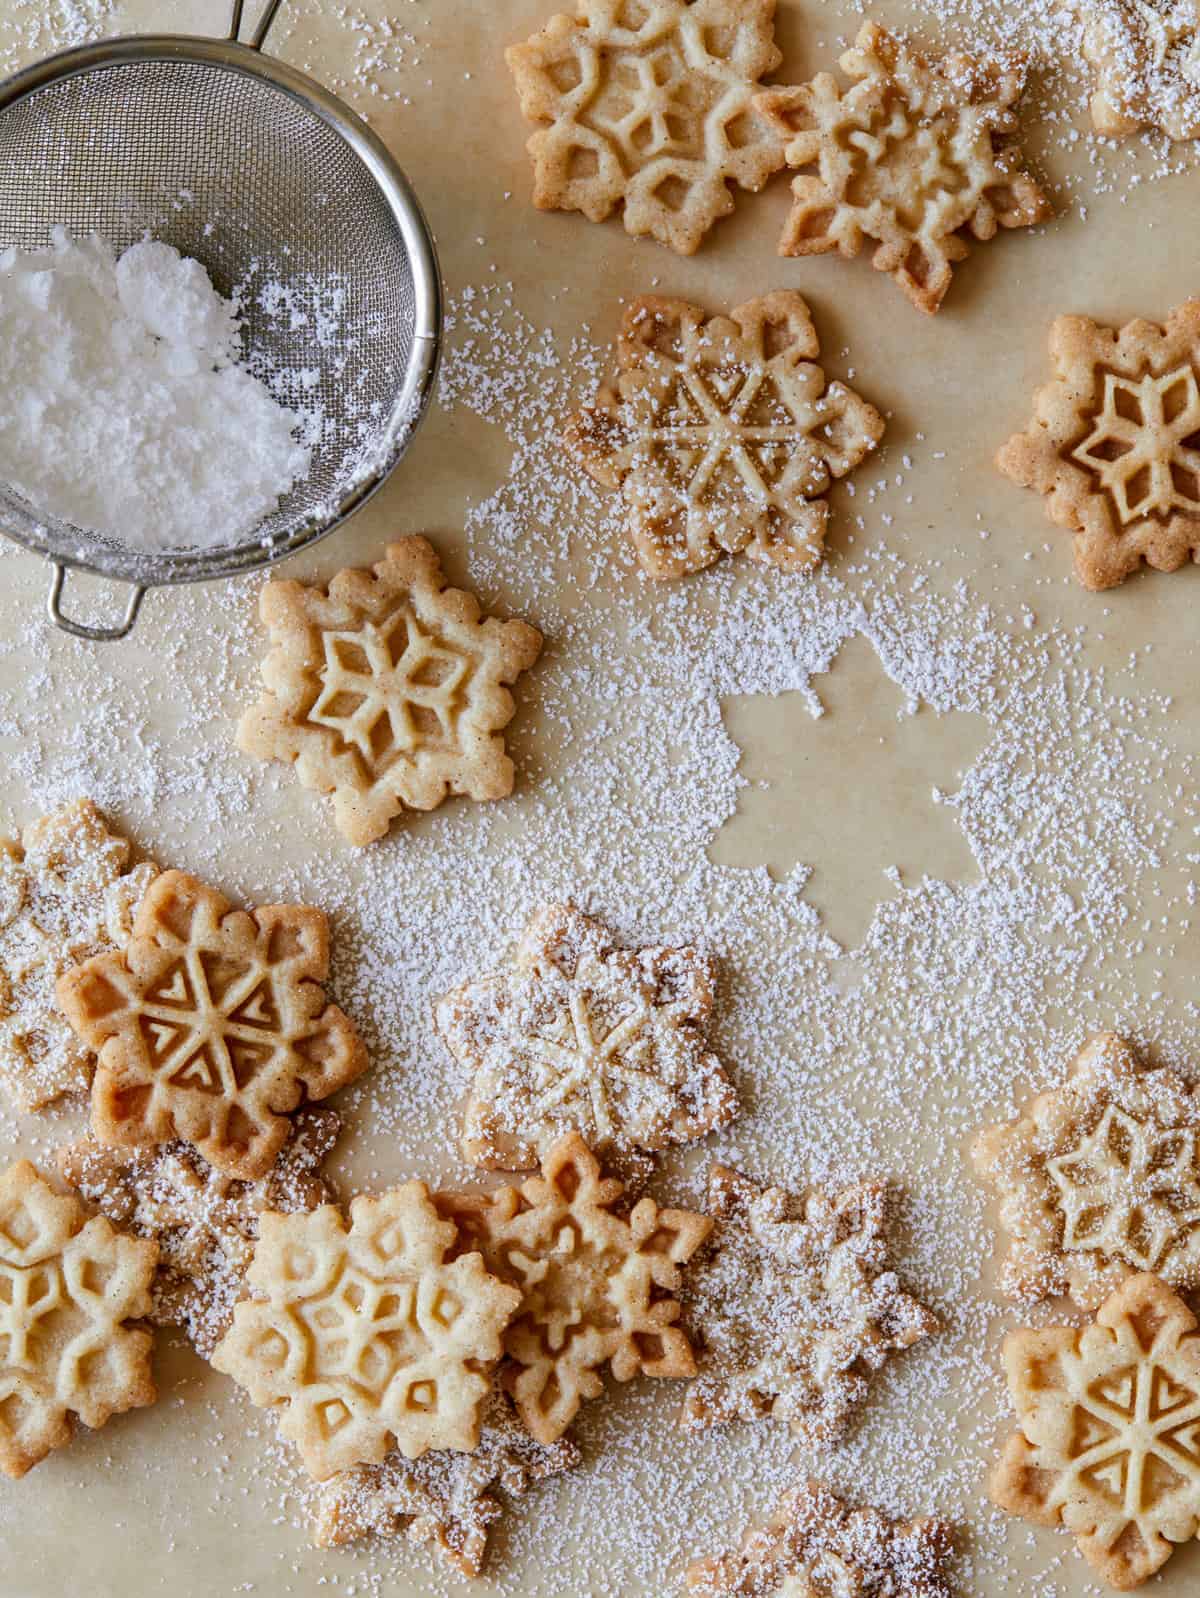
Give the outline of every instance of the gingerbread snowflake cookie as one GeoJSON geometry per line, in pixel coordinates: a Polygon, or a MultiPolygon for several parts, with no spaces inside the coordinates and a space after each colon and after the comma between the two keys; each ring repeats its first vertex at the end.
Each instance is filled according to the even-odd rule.
{"type": "Polygon", "coordinates": [[[314,909],[283,904],[239,911],[220,893],[185,873],[170,870],[157,877],[141,902],[127,948],[94,958],[61,977],[57,990],[60,1005],[80,1039],[99,1054],[92,1089],[92,1132],[103,1143],[125,1148],[185,1138],[213,1166],[230,1176],[250,1181],[265,1176],[290,1133],[290,1114],[305,1100],[321,1100],[359,1076],[367,1065],[366,1051],[345,1014],[326,1000],[322,985],[329,972],[329,934],[325,915],[314,909]]]}
{"type": "Polygon", "coordinates": [[[1075,0],[1083,26],[1083,54],[1095,70],[1095,89],[1089,105],[1096,130],[1109,137],[1123,137],[1143,127],[1157,128],[1173,140],[1189,140],[1200,134],[1200,13],[1195,0],[1075,0]]]}
{"type": "Polygon", "coordinates": [[[679,1326],[682,1270],[712,1229],[709,1218],[683,1210],[661,1209],[649,1196],[638,1200],[626,1218],[617,1211],[625,1189],[620,1181],[602,1176],[599,1164],[577,1133],[568,1133],[544,1156],[540,1175],[487,1194],[438,1194],[438,1208],[459,1227],[462,1248],[478,1249],[491,1272],[520,1290],[520,1306],[504,1337],[504,1351],[510,1363],[506,1379],[522,1421],[537,1440],[549,1447],[560,1439],[584,1402],[601,1394],[605,1366],[621,1383],[639,1375],[679,1378],[695,1373],[691,1344],[679,1326]]]}
{"type": "Polygon", "coordinates": [[[987,241],[999,230],[1030,226],[1052,215],[1052,207],[1026,168],[1017,138],[1015,108],[1023,91],[1024,71],[955,54],[932,60],[873,22],[867,21],[839,64],[855,82],[847,91],[827,72],[801,87],[766,90],[756,102],[787,140],[787,162],[792,169],[817,168],[793,181],[794,205],[780,244],[781,255],[797,256],[837,251],[844,257],[856,256],[867,239],[875,242],[874,267],[889,274],[917,308],[936,313],[950,285],[953,265],[968,254],[967,237],[987,241]]]}
{"type": "Polygon", "coordinates": [[[739,551],[782,570],[807,570],[821,559],[828,520],[827,490],[875,449],[885,428],[882,416],[850,387],[828,379],[818,363],[819,343],[804,298],[792,291],[775,291],[713,318],[689,302],[641,296],[626,307],[618,347],[618,376],[599,396],[597,405],[574,418],[565,436],[571,451],[598,484],[621,492],[632,541],[643,568],[654,578],[678,578],[739,551]]]}
{"type": "Polygon", "coordinates": [[[489,801],[511,794],[515,774],[501,735],[516,711],[508,686],[535,663],[542,646],[541,634],[523,622],[484,617],[476,596],[447,586],[436,552],[425,539],[413,536],[394,541],[372,570],[342,570],[324,590],[289,580],[273,580],[262,589],[259,609],[275,645],[261,667],[268,692],[242,718],[238,731],[239,748],[262,759],[293,762],[303,786],[332,797],[337,827],[351,843],[362,846],[382,837],[403,810],[433,810],[451,793],[489,801]]]}
{"type": "Polygon", "coordinates": [[[211,1363],[245,1388],[254,1404],[278,1411],[280,1434],[295,1444],[309,1473],[320,1481],[359,1465],[381,1465],[391,1447],[413,1460],[433,1449],[473,1450],[479,1442],[481,1409],[490,1387],[490,1372],[501,1353],[501,1335],[520,1302],[520,1293],[488,1273],[478,1253],[459,1252],[455,1226],[438,1217],[424,1183],[411,1181],[376,1198],[357,1197],[350,1206],[350,1226],[331,1204],[305,1215],[264,1214],[247,1279],[254,1295],[235,1306],[233,1325],[215,1349],[211,1363]]]}
{"type": "Polygon", "coordinates": [[[73,1416],[95,1429],[117,1414],[153,1403],[156,1396],[150,1365],[152,1334],[135,1324],[150,1312],[150,1289],[158,1250],[155,1243],[122,1235],[105,1218],[88,1219],[77,1200],[57,1193],[28,1161],[18,1161],[0,1175],[0,1472],[18,1478],[71,1438],[73,1416]]]}
{"type": "Polygon", "coordinates": [[[953,1598],[949,1572],[954,1536],[951,1524],[936,1516],[904,1521],[893,1519],[874,1507],[851,1507],[820,1483],[810,1481],[786,1494],[766,1524],[748,1531],[738,1549],[691,1564],[684,1585],[693,1598],[953,1598]]]}
{"type": "Polygon", "coordinates": [[[150,863],[130,867],[130,843],[110,829],[91,800],[83,800],[33,822],[19,838],[0,839],[0,1075],[22,1109],[37,1109],[69,1093],[86,1091],[92,1072],[92,1053],[64,1021],[55,1001],[55,983],[62,973],[83,960],[127,943],[134,912],[156,870],[150,863]]]}
{"type": "Polygon", "coordinates": [[[382,1464],[360,1466],[332,1477],[322,1490],[313,1540],[320,1547],[340,1546],[369,1537],[390,1538],[402,1536],[412,1543],[432,1547],[452,1570],[469,1578],[480,1575],[486,1562],[490,1529],[505,1513],[505,1507],[528,1494],[537,1484],[573,1468],[580,1460],[579,1449],[566,1437],[547,1447],[534,1439],[519,1420],[508,1396],[496,1388],[488,1399],[477,1448],[472,1452],[432,1451],[413,1461],[393,1452],[382,1464]]]}
{"type": "Polygon", "coordinates": [[[241,1298],[263,1211],[307,1212],[331,1200],[330,1186],[319,1172],[341,1129],[339,1115],[327,1108],[314,1106],[296,1114],[289,1138],[266,1175],[253,1181],[238,1180],[212,1167],[186,1142],[163,1143],[148,1149],[108,1147],[89,1137],[57,1152],[59,1172],[83,1197],[117,1225],[157,1241],[160,1251],[151,1318],[159,1325],[182,1325],[197,1351],[207,1357],[228,1328],[235,1303],[241,1298]]]}
{"type": "Polygon", "coordinates": [[[756,192],[783,163],[782,142],[753,102],[760,81],[782,59],[773,41],[774,0],[580,0],[576,17],[556,14],[537,35],[505,52],[526,118],[538,126],[526,145],[534,161],[534,203],[539,209],[577,211],[598,222],[622,206],[626,231],[635,236],[649,235],[682,254],[693,254],[711,225],[734,208],[730,185],[756,192]]]}
{"type": "Polygon", "coordinates": [[[497,1169],[529,1170],[566,1130],[576,1129],[594,1149],[625,1156],[694,1140],[736,1117],[736,1096],[719,1060],[707,1047],[707,1027],[713,1006],[715,975],[711,959],[694,947],[619,948],[604,924],[568,905],[540,909],[526,929],[511,967],[456,988],[436,1003],[435,1023],[455,1058],[474,1074],[461,1137],[464,1155],[475,1164],[497,1169]]]}
{"type": "Polygon", "coordinates": [[[1011,1238],[1001,1283],[1010,1297],[1030,1301],[1067,1292],[1084,1309],[1093,1309],[1131,1272],[1152,1271],[1175,1289],[1200,1288],[1200,1097],[1173,1071],[1143,1068],[1132,1045],[1108,1033],[1091,1039],[1076,1058],[1071,1074],[1062,1085],[1037,1097],[1022,1117],[982,1130],[972,1150],[975,1167],[1000,1197],[1000,1223],[1011,1238]]]}
{"type": "Polygon", "coordinates": [[[1167,1563],[1176,1546],[1200,1534],[1200,1326],[1186,1305],[1157,1276],[1143,1274],[1130,1278],[1108,1298],[1088,1327],[1058,1326],[1012,1332],[1004,1343],[1004,1359],[1010,1393],[1021,1429],[1009,1441],[988,1485],[992,1498],[1001,1507],[1036,1524],[1064,1528],[1074,1535],[1084,1557],[1103,1579],[1120,1591],[1137,1587],[1167,1563]]]}
{"type": "Polygon", "coordinates": [[[888,1268],[886,1189],[874,1182],[827,1193],[817,1187],[797,1196],[776,1187],[765,1188],[719,1164],[710,1173],[708,1211],[717,1223],[712,1245],[690,1273],[687,1296],[689,1324],[696,1326],[701,1345],[700,1374],[685,1399],[682,1422],[689,1431],[733,1420],[778,1419],[814,1442],[835,1441],[866,1394],[871,1376],[894,1351],[905,1349],[939,1329],[937,1319],[902,1288],[895,1272],[888,1268]]]}
{"type": "Polygon", "coordinates": [[[1035,416],[1025,431],[1012,437],[996,456],[997,467],[1009,478],[1046,496],[1046,511],[1051,521],[1073,533],[1076,571],[1083,585],[1097,591],[1119,585],[1143,563],[1170,572],[1200,555],[1200,302],[1193,298],[1171,312],[1162,327],[1139,318],[1115,330],[1083,316],[1062,316],[1053,323],[1049,339],[1055,378],[1035,395],[1035,416]]]}

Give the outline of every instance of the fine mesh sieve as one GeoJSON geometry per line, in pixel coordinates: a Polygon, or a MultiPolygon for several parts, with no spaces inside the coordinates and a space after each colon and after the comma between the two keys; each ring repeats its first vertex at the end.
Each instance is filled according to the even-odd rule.
{"type": "Polygon", "coordinates": [[[221,294],[240,290],[247,344],[283,402],[293,402],[293,382],[322,405],[325,421],[308,478],[294,487],[248,542],[212,549],[143,554],[46,514],[0,480],[0,531],[54,561],[49,613],[56,624],[79,636],[104,640],[128,633],[147,587],[231,576],[276,561],[328,533],[378,488],[403,453],[428,401],[436,368],[441,324],[440,288],[434,246],[413,192],[384,145],[348,107],[305,75],[259,53],[281,0],[270,0],[251,42],[238,43],[243,0],[235,0],[229,38],[222,40],[166,35],[127,37],[63,52],[0,85],[0,247],[43,248],[57,224],[78,237],[96,231],[120,251],[149,234],[202,262],[221,294]],[[89,627],[64,617],[60,599],[68,566],[132,584],[124,619],[112,628],[89,627]]]}

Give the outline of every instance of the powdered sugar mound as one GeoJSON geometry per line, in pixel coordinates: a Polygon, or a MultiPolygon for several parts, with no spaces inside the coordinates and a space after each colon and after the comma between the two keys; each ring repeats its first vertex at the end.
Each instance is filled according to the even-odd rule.
{"type": "Polygon", "coordinates": [[[244,541],[309,467],[310,450],[298,435],[301,418],[278,403],[264,382],[238,363],[238,322],[234,307],[215,292],[202,265],[161,242],[142,241],[118,259],[98,236],[79,243],[57,228],[52,246],[40,252],[9,250],[0,255],[0,473],[40,515],[50,515],[144,551],[228,545],[244,541]]]}

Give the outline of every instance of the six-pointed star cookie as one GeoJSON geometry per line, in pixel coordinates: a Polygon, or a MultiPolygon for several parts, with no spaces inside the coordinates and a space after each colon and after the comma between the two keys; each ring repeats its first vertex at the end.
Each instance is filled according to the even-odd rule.
{"type": "Polygon", "coordinates": [[[707,1047],[707,1026],[712,1009],[715,976],[710,958],[694,947],[617,948],[607,927],[571,906],[548,906],[538,912],[525,930],[512,967],[457,988],[438,1001],[434,1019],[452,1054],[474,1074],[461,1137],[465,1157],[484,1167],[515,1170],[530,1169],[567,1129],[577,1130],[593,1148],[627,1154],[694,1140],[736,1117],[736,1097],[718,1059],[707,1047]]]}
{"type": "Polygon", "coordinates": [[[325,589],[279,580],[266,584],[260,596],[260,612],[275,645],[261,667],[268,692],[241,718],[238,746],[261,759],[293,762],[304,786],[332,797],[338,829],[356,846],[384,836],[392,819],[404,810],[433,810],[451,793],[488,801],[510,794],[515,774],[501,735],[516,710],[508,685],[538,659],[542,635],[522,622],[484,617],[476,596],[447,586],[436,552],[424,538],[411,536],[393,542],[372,570],[341,570],[325,589]]]}
{"type": "Polygon", "coordinates": [[[1188,140],[1200,134],[1200,20],[1196,0],[1076,0],[1076,8],[1084,25],[1083,53],[1096,72],[1096,86],[1089,105],[1096,130],[1109,137],[1123,137],[1143,127],[1157,127],[1173,140],[1188,140]]]}
{"type": "Polygon", "coordinates": [[[1062,1526],[1074,1535],[1084,1557],[1103,1578],[1121,1591],[1138,1586],[1164,1565],[1178,1545],[1200,1533],[1200,1328],[1185,1304],[1153,1274],[1133,1276],[1110,1296],[1087,1328],[1060,1326],[1012,1332],[1005,1341],[1004,1358],[1010,1393],[1022,1429],[1010,1438],[988,1486],[999,1507],[1041,1525],[1062,1526]]]}
{"type": "Polygon", "coordinates": [[[901,1288],[895,1272],[887,1268],[886,1188],[875,1182],[828,1193],[816,1187],[801,1196],[761,1186],[718,1164],[710,1172],[708,1210],[717,1223],[712,1246],[691,1271],[688,1286],[689,1324],[696,1328],[701,1346],[700,1373],[685,1401],[681,1422],[690,1431],[733,1420],[780,1419],[811,1440],[837,1439],[854,1408],[865,1399],[870,1377],[892,1352],[910,1346],[939,1328],[935,1317],[901,1288]]]}
{"type": "Polygon", "coordinates": [[[80,1038],[99,1053],[92,1089],[92,1132],[103,1143],[125,1147],[185,1139],[222,1172],[250,1181],[266,1174],[289,1134],[289,1115],[306,1099],[322,1099],[359,1076],[368,1064],[365,1050],[344,1012],[327,1002],[322,985],[329,968],[329,929],[323,913],[300,905],[273,905],[239,912],[219,893],[180,871],[157,876],[142,902],[126,949],[97,957],[67,973],[58,981],[58,1002],[80,1038]]]}
{"type": "Polygon", "coordinates": [[[734,208],[729,184],[756,191],[783,165],[782,141],[752,103],[760,80],[782,59],[772,40],[775,0],[580,0],[577,18],[557,13],[537,35],[505,52],[526,118],[539,126],[526,145],[535,162],[534,203],[541,209],[575,210],[599,222],[623,204],[626,231],[651,236],[682,254],[693,253],[712,224],[734,208]]]}
{"type": "Polygon", "coordinates": [[[1012,1297],[1029,1301],[1066,1292],[1083,1308],[1094,1309],[1127,1274],[1151,1270],[1174,1288],[1200,1287],[1200,1097],[1173,1071],[1143,1069],[1132,1046],[1113,1034],[1093,1037],[1078,1055],[1064,1084],[1035,1098],[1026,1115],[983,1129],[972,1148],[975,1167],[1000,1197],[1000,1223],[1011,1239],[1002,1274],[1003,1289],[1012,1297]]]}
{"type": "Polygon", "coordinates": [[[1200,556],[1200,300],[1192,299],[1172,311],[1162,327],[1139,318],[1115,330],[1082,316],[1063,316],[1054,321],[1049,338],[1055,378],[1035,395],[1035,416],[1025,431],[1012,437],[997,455],[997,467],[1009,478],[1046,496],[1047,515],[1074,535],[1076,573],[1086,587],[1099,591],[1119,584],[1142,564],[1169,572],[1200,556]]]}
{"type": "Polygon", "coordinates": [[[953,264],[968,255],[967,237],[990,240],[999,228],[1027,227],[1050,216],[1052,207],[1026,169],[1016,137],[1015,107],[1023,90],[1024,71],[953,54],[937,60],[925,57],[875,23],[867,21],[839,64],[856,83],[847,91],[827,72],[801,87],[766,90],[756,104],[788,139],[787,160],[791,168],[817,167],[817,175],[799,175],[793,182],[794,205],[780,244],[781,255],[807,255],[837,250],[845,257],[857,256],[866,238],[876,241],[873,266],[890,274],[917,308],[935,313],[950,285],[953,264]]]}
{"type": "Polygon", "coordinates": [[[777,291],[737,307],[726,317],[708,317],[702,308],[682,301],[640,296],[623,313],[616,382],[600,391],[597,404],[572,420],[565,437],[574,455],[601,486],[621,490],[632,540],[642,566],[654,578],[676,578],[743,549],[753,559],[787,570],[804,570],[819,562],[824,548],[830,482],[847,474],[879,443],[885,425],[879,413],[847,385],[829,381],[816,361],[820,346],[805,301],[793,291],[777,291]]]}

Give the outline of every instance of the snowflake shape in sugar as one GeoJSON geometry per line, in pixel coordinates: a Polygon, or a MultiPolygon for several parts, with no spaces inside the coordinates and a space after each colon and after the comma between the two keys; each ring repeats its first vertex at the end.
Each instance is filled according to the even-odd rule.
{"type": "Polygon", "coordinates": [[[22,1109],[37,1109],[68,1093],[85,1091],[92,1075],[92,1052],[77,1038],[58,1010],[53,989],[58,976],[81,960],[127,943],[135,908],[156,872],[150,863],[129,867],[129,841],[111,831],[91,800],[83,800],[34,822],[18,839],[0,839],[0,1073],[22,1109]]]}
{"type": "Polygon", "coordinates": [[[71,1438],[73,1415],[92,1428],[102,1426],[112,1415],[152,1403],[156,1396],[150,1369],[151,1334],[127,1323],[148,1315],[157,1250],[155,1244],[121,1235],[104,1217],[88,1220],[77,1200],[57,1194],[30,1163],[20,1160],[0,1176],[0,1471],[17,1478],[71,1438]]]}
{"type": "Polygon", "coordinates": [[[1122,1591],[1142,1583],[1164,1565],[1177,1545],[1200,1533],[1200,1327],[1184,1303],[1156,1276],[1144,1274],[1129,1278],[1101,1307],[1094,1323],[1084,1328],[1057,1326],[1011,1333],[1004,1344],[1004,1357],[1010,1392],[1021,1430],[1010,1439],[990,1481],[991,1496],[1002,1508],[1041,1525],[1062,1526],[1075,1535],[1080,1551],[1101,1577],[1122,1591]]]}
{"type": "Polygon", "coordinates": [[[578,211],[599,222],[623,205],[625,229],[632,235],[651,236],[680,253],[693,254],[710,226],[733,209],[730,183],[756,192],[783,163],[782,142],[752,104],[759,80],[782,59],[773,41],[774,0],[580,0],[578,16],[555,15],[537,35],[505,52],[526,118],[539,126],[526,145],[534,161],[534,202],[539,208],[578,211]]]}
{"type": "Polygon", "coordinates": [[[1076,570],[1087,588],[1104,589],[1119,584],[1143,563],[1172,572],[1200,551],[1200,300],[1189,300],[1174,310],[1161,326],[1138,318],[1116,330],[1081,316],[1058,317],[1049,334],[1055,378],[1035,396],[1035,416],[1025,431],[1012,437],[996,456],[999,469],[1013,481],[1044,494],[1049,518],[1074,534],[1076,570]]]}
{"type": "Polygon", "coordinates": [[[332,796],[338,828],[352,843],[363,845],[380,837],[403,809],[433,810],[452,792],[485,801],[506,796],[513,787],[513,768],[500,735],[516,709],[506,687],[534,663],[541,649],[541,635],[521,622],[484,618],[475,596],[447,587],[436,553],[425,539],[411,536],[388,545],[386,557],[371,570],[342,570],[324,590],[291,581],[273,581],[263,588],[259,605],[275,646],[261,668],[268,691],[243,717],[237,734],[240,748],[261,758],[294,762],[304,786],[332,796]]]}
{"type": "Polygon", "coordinates": [[[377,1198],[358,1197],[351,1205],[349,1230],[333,1205],[300,1215],[264,1214],[248,1280],[255,1296],[236,1305],[233,1325],[214,1352],[211,1363],[243,1385],[256,1405],[281,1410],[280,1433],[297,1445],[308,1471],[319,1480],[361,1464],[381,1464],[391,1446],[412,1460],[440,1447],[471,1452],[479,1442],[480,1408],[489,1390],[490,1367],[501,1355],[501,1333],[519,1304],[520,1294],[488,1274],[477,1254],[447,1260],[457,1240],[454,1226],[437,1217],[424,1184],[411,1181],[377,1198]]]}
{"type": "Polygon", "coordinates": [[[578,1134],[569,1132],[543,1158],[540,1175],[489,1194],[440,1194],[437,1205],[460,1228],[461,1247],[480,1250],[490,1271],[521,1290],[520,1308],[504,1336],[504,1352],[512,1363],[506,1379],[523,1423],[538,1441],[550,1447],[562,1437],[584,1401],[600,1395],[606,1365],[621,1383],[639,1375],[680,1378],[695,1373],[691,1345],[679,1326],[681,1270],[708,1235],[712,1224],[706,1217],[683,1210],[661,1209],[650,1197],[640,1199],[625,1219],[617,1210],[625,1185],[601,1174],[600,1165],[578,1134]]]}
{"type": "Polygon", "coordinates": [[[876,241],[873,266],[889,274],[919,310],[935,313],[949,287],[954,263],[968,255],[967,235],[987,241],[1001,228],[1027,227],[1052,215],[1052,208],[1025,167],[1016,136],[1015,107],[1023,91],[1024,71],[976,61],[962,54],[930,60],[869,20],[839,64],[856,83],[847,91],[827,72],[801,87],[766,90],[756,104],[787,140],[787,162],[792,168],[818,167],[817,175],[799,175],[793,182],[794,206],[779,247],[782,255],[804,255],[837,250],[845,257],[857,256],[866,238],[876,241]]]}
{"type": "Polygon", "coordinates": [[[936,1318],[902,1289],[894,1272],[887,1269],[886,1191],[881,1183],[864,1184],[829,1194],[816,1188],[800,1196],[761,1186],[719,1164],[710,1173],[708,1212],[718,1221],[713,1247],[693,1272],[689,1287],[689,1318],[702,1339],[701,1369],[686,1398],[681,1422],[691,1431],[730,1421],[769,1418],[788,1421],[796,1432],[823,1443],[835,1440],[867,1393],[870,1377],[892,1352],[906,1348],[938,1329],[936,1318]]]}
{"type": "Polygon", "coordinates": [[[718,1059],[707,1047],[707,1026],[712,1011],[715,975],[709,958],[694,947],[617,948],[606,926],[568,905],[540,909],[525,930],[512,968],[461,986],[437,1001],[436,1023],[454,1057],[474,1073],[462,1134],[463,1153],[474,1163],[500,1169],[528,1169],[568,1128],[580,1132],[591,1146],[627,1155],[694,1140],[737,1115],[736,1097],[718,1059]]]}
{"type": "Polygon", "coordinates": [[[322,986],[330,966],[328,926],[319,910],[278,904],[244,912],[194,877],[173,870],[157,877],[143,900],[126,950],[96,957],[60,978],[58,1001],[78,1036],[99,1054],[92,1094],[92,1131],[101,1142],[127,1147],[185,1139],[213,1166],[233,1177],[251,1180],[265,1176],[289,1135],[291,1114],[304,1098],[321,1100],[363,1073],[366,1053],[346,1015],[326,1001],[322,986]]]}
{"type": "Polygon", "coordinates": [[[1158,127],[1173,140],[1188,140],[1200,133],[1200,21],[1195,0],[1081,0],[1078,9],[1084,23],[1083,54],[1096,71],[1096,86],[1089,105],[1096,130],[1109,137],[1123,137],[1142,127],[1158,127]]]}
{"type": "Polygon", "coordinates": [[[821,559],[829,511],[826,495],[833,480],[846,475],[877,446],[885,426],[879,413],[846,384],[830,382],[816,360],[820,347],[806,304],[796,292],[776,291],[714,318],[688,302],[645,296],[632,301],[623,315],[616,382],[600,391],[599,403],[573,419],[566,434],[568,447],[600,485],[621,490],[634,547],[645,570],[655,578],[677,578],[739,551],[784,570],[806,570],[821,559]]]}

